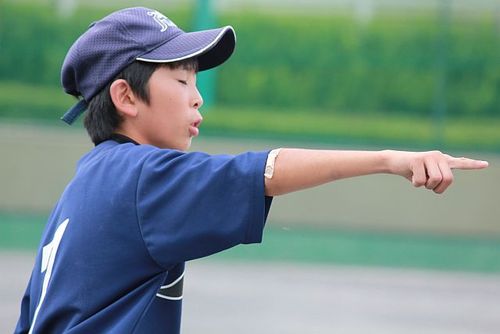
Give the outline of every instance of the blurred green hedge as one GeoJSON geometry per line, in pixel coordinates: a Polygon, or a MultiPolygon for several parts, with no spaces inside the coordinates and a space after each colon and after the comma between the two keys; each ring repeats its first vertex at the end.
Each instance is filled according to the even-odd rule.
{"type": "MultiPolygon", "coordinates": [[[[361,113],[380,112],[404,112],[409,114],[429,116],[435,101],[436,67],[439,22],[435,14],[421,15],[379,15],[370,23],[360,24],[352,17],[341,15],[261,14],[243,11],[226,13],[219,18],[220,23],[234,25],[238,35],[238,44],[235,56],[219,70],[217,94],[218,103],[230,106],[243,105],[272,107],[276,110],[298,109],[339,110],[361,113]]],[[[83,8],[72,18],[59,18],[49,6],[24,5],[5,3],[0,6],[0,80],[54,86],[59,85],[60,67],[66,51],[74,40],[83,32],[91,21],[98,19],[108,11],[83,8]]],[[[452,17],[447,42],[449,48],[446,69],[448,86],[446,95],[449,114],[464,116],[496,116],[500,110],[500,58],[499,33],[493,15],[470,18],[452,17]]],[[[186,9],[167,12],[179,26],[188,28],[191,24],[191,12],[186,9]]]]}
{"type": "MultiPolygon", "coordinates": [[[[41,85],[60,86],[60,69],[66,53],[73,42],[86,30],[90,23],[101,18],[109,13],[110,9],[81,7],[74,16],[65,18],[57,15],[54,6],[43,5],[34,3],[27,3],[15,4],[11,2],[5,3],[0,2],[0,80],[5,81],[17,81],[41,85]]],[[[190,12],[183,10],[175,13],[176,21],[180,24],[186,24],[190,12]]]]}
{"type": "MultiPolygon", "coordinates": [[[[221,73],[220,101],[225,104],[267,105],[297,108],[317,108],[363,112],[375,111],[408,113],[430,115],[435,99],[436,69],[439,36],[437,16],[414,16],[410,14],[378,17],[372,22],[364,26],[359,24],[352,18],[333,16],[253,16],[242,13],[230,16],[227,21],[233,21],[238,33],[238,52],[221,73]]],[[[446,97],[450,115],[498,115],[500,111],[500,34],[492,14],[491,18],[452,20],[446,42],[449,48],[446,69],[448,90],[446,97]]]]}

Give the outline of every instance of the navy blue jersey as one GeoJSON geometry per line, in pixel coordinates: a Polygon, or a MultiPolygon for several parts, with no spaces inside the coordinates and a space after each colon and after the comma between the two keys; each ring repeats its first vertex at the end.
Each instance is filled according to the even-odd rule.
{"type": "Polygon", "coordinates": [[[268,152],[247,153],[233,156],[163,150],[147,145],[122,144],[109,140],[100,144],[79,161],[75,176],[66,188],[51,215],[44,231],[35,264],[21,307],[21,313],[15,333],[180,333],[180,326],[184,265],[186,261],[207,256],[240,244],[260,242],[271,199],[264,194],[264,171],[268,152]]]}

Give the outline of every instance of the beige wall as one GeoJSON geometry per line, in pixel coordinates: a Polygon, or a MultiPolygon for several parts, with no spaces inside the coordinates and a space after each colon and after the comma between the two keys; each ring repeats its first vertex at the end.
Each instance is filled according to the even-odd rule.
{"type": "MultiPolygon", "coordinates": [[[[456,183],[445,195],[438,196],[431,192],[414,188],[403,178],[385,175],[370,176],[342,181],[275,199],[269,220],[283,228],[294,228],[299,224],[309,223],[315,226],[330,226],[391,231],[411,231],[425,233],[500,235],[500,156],[477,154],[481,159],[490,159],[491,167],[481,172],[457,171],[455,175],[456,183]]],[[[24,125],[0,124],[0,211],[48,213],[72,175],[76,163],[80,156],[92,147],[83,129],[79,127],[71,128],[64,125],[49,127],[24,125]]],[[[269,142],[214,138],[201,136],[196,142],[192,149],[206,151],[210,153],[231,153],[272,148],[279,146],[289,146],[312,147],[299,143],[269,142]]]]}

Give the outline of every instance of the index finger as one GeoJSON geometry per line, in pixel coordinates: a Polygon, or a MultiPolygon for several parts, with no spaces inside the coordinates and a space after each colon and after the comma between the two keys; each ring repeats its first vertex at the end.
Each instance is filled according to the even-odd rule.
{"type": "Polygon", "coordinates": [[[482,169],[488,167],[489,163],[487,161],[477,160],[462,157],[460,158],[450,157],[448,162],[451,169],[460,169],[467,170],[482,169]]]}

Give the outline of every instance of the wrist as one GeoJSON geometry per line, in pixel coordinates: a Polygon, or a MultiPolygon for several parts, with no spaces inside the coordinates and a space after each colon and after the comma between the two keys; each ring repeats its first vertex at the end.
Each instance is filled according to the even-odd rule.
{"type": "Polygon", "coordinates": [[[381,150],[383,151],[379,151],[380,155],[380,173],[393,174],[394,174],[393,161],[395,159],[393,159],[395,151],[391,150],[381,150]]]}

